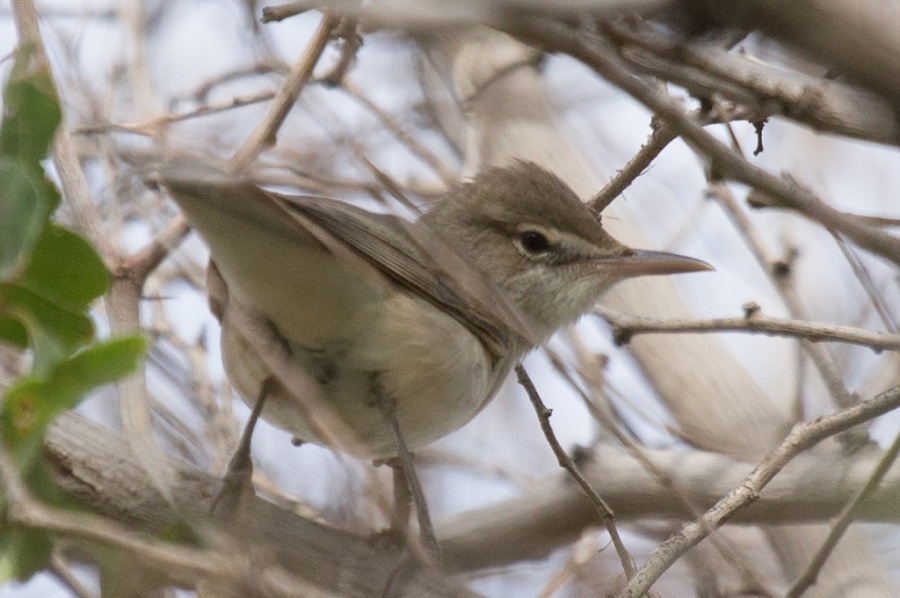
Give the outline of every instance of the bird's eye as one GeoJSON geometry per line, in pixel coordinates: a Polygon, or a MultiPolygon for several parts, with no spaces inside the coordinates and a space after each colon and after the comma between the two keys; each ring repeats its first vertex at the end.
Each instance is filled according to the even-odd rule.
{"type": "Polygon", "coordinates": [[[548,252],[551,247],[550,242],[544,234],[536,231],[527,231],[520,234],[519,241],[521,248],[527,253],[533,255],[539,255],[548,252]]]}

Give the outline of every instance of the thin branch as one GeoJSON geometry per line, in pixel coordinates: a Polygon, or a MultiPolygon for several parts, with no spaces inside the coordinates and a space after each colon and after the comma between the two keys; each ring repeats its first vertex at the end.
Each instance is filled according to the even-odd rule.
{"type": "Polygon", "coordinates": [[[900,334],[873,331],[847,326],[802,322],[796,320],[767,316],[755,309],[749,310],[744,317],[726,318],[703,320],[665,320],[627,315],[598,305],[593,311],[607,320],[612,327],[615,344],[621,345],[627,344],[634,335],[653,333],[694,333],[735,331],[801,338],[813,342],[830,341],[841,342],[865,346],[876,352],[887,351],[900,351],[900,334]]]}
{"type": "MultiPolygon", "coordinates": [[[[162,451],[156,443],[153,435],[152,422],[151,401],[146,382],[144,369],[142,368],[117,382],[119,413],[124,433],[134,451],[139,462],[145,467],[146,473],[163,497],[170,501],[174,499],[166,482],[164,472],[159,471],[154,464],[154,459],[162,455],[162,451]]],[[[111,332],[115,335],[134,334],[140,330],[140,303],[144,281],[131,278],[128,271],[113,271],[114,278],[105,297],[106,310],[111,332]]]]}
{"type": "Polygon", "coordinates": [[[900,266],[900,238],[852,219],[847,219],[838,211],[823,202],[808,189],[793,181],[780,178],[748,162],[705,130],[687,115],[678,103],[661,95],[643,80],[634,77],[627,64],[615,51],[598,38],[587,38],[584,34],[557,23],[544,22],[533,18],[523,18],[507,24],[511,33],[549,51],[564,52],[579,60],[667,121],[693,148],[712,160],[711,170],[720,176],[746,184],[771,197],[779,206],[796,211],[827,228],[839,231],[859,246],[900,266]]]}
{"type": "Polygon", "coordinates": [[[578,468],[559,443],[549,421],[552,411],[545,406],[528,374],[522,365],[518,363],[516,370],[518,382],[525,390],[537,414],[543,432],[561,467],[567,471],[580,487],[594,507],[608,533],[620,559],[627,578],[631,579],[635,572],[634,562],[624,545],[615,526],[614,515],[612,511],[581,473],[578,468]]]}
{"type": "MultiPolygon", "coordinates": [[[[652,132],[645,143],[623,168],[617,172],[597,194],[586,203],[594,212],[599,213],[621,194],[649,167],[652,162],[678,135],[676,130],[666,122],[654,118],[651,124],[652,132]]],[[[692,111],[691,117],[704,124],[712,124],[718,122],[729,122],[730,120],[751,117],[743,111],[731,111],[727,114],[712,114],[706,109],[692,111]]]]}
{"type": "MultiPolygon", "coordinates": [[[[712,183],[709,188],[711,197],[718,201],[734,224],[785,303],[791,316],[796,319],[809,320],[807,311],[795,287],[792,266],[793,255],[790,251],[788,257],[780,259],[776,258],[756,232],[747,215],[739,206],[728,186],[720,183],[712,183]]],[[[856,401],[846,388],[842,381],[833,358],[827,347],[802,340],[800,346],[813,363],[824,382],[835,405],[842,409],[849,406],[856,401]]]]}
{"type": "Polygon", "coordinates": [[[403,144],[414,154],[431,167],[448,186],[454,183],[459,179],[456,173],[449,169],[437,155],[417,140],[396,121],[392,116],[388,114],[363,93],[352,81],[344,79],[341,86],[348,94],[364,106],[403,144]]]}
{"type": "Polygon", "coordinates": [[[687,524],[658,547],[642,566],[620,594],[619,598],[638,598],[644,595],[659,577],[666,570],[689,549],[707,537],[709,530],[723,525],[734,513],[750,504],[759,498],[760,493],[771,480],[791,459],[825,439],[900,407],[900,386],[896,386],[878,395],[837,413],[797,425],[782,443],[761,462],[744,480],[741,484],[722,498],[697,521],[687,524]]]}
{"type": "Polygon", "coordinates": [[[628,186],[649,167],[652,162],[677,136],[675,129],[663,122],[654,124],[652,132],[645,144],[638,151],[607,183],[587,204],[595,213],[599,213],[623,193],[628,186]]]}
{"type": "Polygon", "coordinates": [[[160,128],[169,124],[215,114],[271,100],[276,96],[275,92],[267,90],[250,95],[242,96],[236,96],[222,102],[206,104],[195,109],[181,113],[170,113],[131,123],[103,123],[78,127],[72,131],[77,134],[101,134],[111,132],[124,132],[150,136],[155,135],[160,128]]]}
{"type": "Polygon", "coordinates": [[[860,139],[895,145],[900,144],[900,126],[892,106],[882,97],[870,91],[838,81],[807,75],[766,64],[755,57],[729,51],[714,44],[685,42],[673,36],[668,36],[635,21],[603,23],[603,31],[622,51],[622,55],[636,70],[679,85],[698,98],[721,97],[759,111],[762,116],[779,115],[817,130],[860,139]]]}
{"type": "Polygon", "coordinates": [[[130,277],[142,284],[150,274],[186,236],[190,230],[190,226],[182,214],[175,217],[159,232],[153,240],[136,253],[128,257],[123,263],[121,268],[130,277]]]}
{"type": "Polygon", "coordinates": [[[59,553],[58,546],[51,555],[49,567],[50,572],[63,584],[78,598],[101,598],[96,594],[85,586],[73,573],[69,565],[59,553]]]}
{"type": "Polygon", "coordinates": [[[339,17],[326,13],[320,22],[318,27],[308,45],[286,79],[284,84],[275,97],[267,113],[263,119],[232,158],[232,164],[235,170],[240,170],[249,165],[263,149],[275,143],[277,132],[311,76],[314,68],[321,56],[334,30],[340,22],[339,17]]]}
{"type": "MultiPolygon", "coordinates": [[[[620,443],[631,457],[637,461],[671,496],[681,504],[684,510],[691,518],[698,519],[702,514],[701,508],[681,491],[669,473],[652,461],[646,453],[646,448],[636,442],[617,425],[610,414],[599,406],[596,399],[603,396],[600,389],[604,386],[608,386],[602,378],[602,372],[592,378],[601,378],[591,381],[585,377],[589,374],[588,368],[579,367],[579,374],[586,379],[587,385],[594,396],[589,396],[587,392],[581,388],[556,353],[545,348],[553,366],[580,397],[594,419],[620,443]]],[[[739,550],[733,546],[724,535],[715,530],[709,530],[711,542],[723,559],[731,565],[749,585],[760,590],[764,595],[775,595],[768,588],[764,576],[753,570],[751,565],[745,564],[739,550]]],[[[601,372],[601,368],[592,368],[597,372],[601,372]]],[[[585,357],[583,349],[580,356],[585,357]]]]}
{"type": "MultiPolygon", "coordinates": [[[[100,216],[91,198],[90,190],[81,167],[76,149],[63,119],[55,137],[52,152],[53,158],[62,188],[72,208],[73,217],[78,228],[88,238],[107,264],[115,263],[119,254],[118,248],[105,235],[100,216]]],[[[12,4],[14,19],[20,43],[30,43],[34,45],[35,50],[33,59],[43,64],[52,75],[52,70],[38,25],[38,15],[33,0],[14,0],[12,4]]]]}
{"type": "MultiPolygon", "coordinates": [[[[261,22],[264,23],[277,22],[321,7],[322,3],[309,0],[301,0],[278,5],[263,7],[262,11],[261,22]]],[[[329,8],[335,8],[330,5],[335,3],[329,3],[329,8]]]]}
{"type": "Polygon", "coordinates": [[[879,293],[870,271],[853,249],[849,247],[845,241],[840,235],[832,234],[835,241],[863,288],[872,306],[886,329],[896,333],[900,327],[894,314],[879,293]]]}
{"type": "Polygon", "coordinates": [[[283,62],[274,60],[270,62],[260,62],[235,68],[218,74],[218,75],[203,82],[188,96],[197,102],[206,102],[211,92],[219,86],[245,78],[272,74],[276,74],[283,77],[289,75],[289,67],[283,62]]]}
{"type": "Polygon", "coordinates": [[[851,500],[845,505],[825,541],[806,569],[785,594],[785,598],[797,598],[803,594],[807,588],[815,583],[819,573],[836,545],[854,520],[858,506],[876,489],[900,453],[900,434],[898,434],[880,461],[867,482],[851,500]]]}

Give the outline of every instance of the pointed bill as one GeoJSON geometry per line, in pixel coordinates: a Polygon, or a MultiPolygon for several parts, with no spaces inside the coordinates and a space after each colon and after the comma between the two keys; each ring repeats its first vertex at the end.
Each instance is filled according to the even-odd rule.
{"type": "Polygon", "coordinates": [[[625,277],[630,277],[654,275],[664,275],[705,271],[715,271],[714,267],[704,261],[676,254],[656,251],[632,249],[622,255],[601,260],[597,262],[606,268],[615,267],[617,274],[621,274],[625,277]]]}

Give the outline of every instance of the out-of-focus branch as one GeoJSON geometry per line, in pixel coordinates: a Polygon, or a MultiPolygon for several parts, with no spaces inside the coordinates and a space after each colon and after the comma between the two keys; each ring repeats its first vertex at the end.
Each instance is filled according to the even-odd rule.
{"type": "Polygon", "coordinates": [[[896,34],[900,26],[900,7],[896,3],[867,0],[848,2],[841,0],[797,0],[787,3],[774,0],[744,0],[736,1],[703,0],[683,4],[693,10],[701,19],[720,25],[757,28],[787,44],[800,48],[823,63],[882,94],[886,100],[896,105],[896,98],[900,97],[900,37],[896,34]]]}
{"type": "MultiPolygon", "coordinates": [[[[300,580],[293,580],[297,585],[285,592],[276,591],[280,588],[291,588],[283,582],[275,585],[270,577],[276,568],[270,567],[268,572],[261,572],[255,567],[247,552],[227,548],[223,545],[220,550],[213,548],[194,549],[185,545],[171,544],[136,531],[121,523],[92,514],[65,510],[41,504],[30,494],[8,454],[0,449],[0,476],[8,503],[6,510],[6,519],[10,525],[27,529],[47,531],[61,536],[90,541],[121,551],[141,561],[151,569],[164,573],[176,584],[192,588],[204,581],[230,588],[256,588],[268,595],[290,598],[308,595],[308,590],[324,598],[331,595],[300,580]]],[[[279,574],[290,577],[285,571],[279,574]]]]}
{"type": "MultiPolygon", "coordinates": [[[[741,210],[728,186],[718,183],[712,183],[709,189],[710,196],[717,200],[730,218],[785,303],[791,316],[796,319],[804,320],[808,319],[807,311],[796,288],[795,279],[792,275],[791,259],[777,259],[754,230],[747,215],[741,210]]],[[[848,407],[854,400],[837,371],[833,358],[827,347],[804,340],[800,344],[815,366],[824,381],[835,404],[839,407],[848,407]]]]}
{"type": "Polygon", "coordinates": [[[429,165],[445,184],[450,185],[456,182],[459,177],[433,152],[402,127],[398,122],[383,110],[351,81],[345,79],[341,84],[341,88],[361,104],[374,116],[404,145],[424,162],[429,165]]]}
{"type": "Polygon", "coordinates": [[[780,178],[750,163],[706,131],[688,116],[677,103],[661,95],[644,81],[634,77],[624,60],[610,47],[599,38],[588,38],[581,32],[559,24],[535,19],[522,19],[508,23],[510,32],[549,51],[566,53],[582,62],[664,119],[698,151],[711,160],[711,169],[717,176],[746,184],[768,195],[782,207],[794,210],[830,229],[839,231],[859,246],[900,266],[900,239],[883,231],[843,217],[841,213],[824,203],[808,189],[792,181],[780,178]]]}
{"type": "MultiPolygon", "coordinates": [[[[158,468],[171,474],[167,485],[173,488],[174,504],[165,501],[149,481],[126,441],[119,435],[76,415],[64,414],[49,429],[45,447],[54,478],[61,487],[101,513],[144,531],[158,530],[173,521],[207,516],[211,505],[221,486],[221,480],[185,463],[168,458],[158,468]]],[[[321,596],[325,590],[348,598],[380,595],[388,580],[393,578],[401,554],[372,542],[369,538],[308,520],[258,497],[250,497],[239,514],[220,527],[209,520],[211,537],[220,537],[224,546],[241,546],[235,558],[249,560],[248,556],[263,555],[252,571],[257,584],[280,578],[274,573],[281,568],[291,573],[283,581],[299,580],[300,596],[321,596]],[[320,593],[304,593],[310,588],[320,588],[320,593]]],[[[474,594],[426,569],[412,568],[393,581],[391,587],[399,592],[397,596],[439,598],[476,598],[474,594]]],[[[226,581],[244,571],[236,568],[225,572],[226,581]]],[[[204,567],[211,568],[217,563],[229,564],[220,557],[220,561],[209,560],[204,567]]],[[[188,559],[183,568],[195,562],[188,559]]]]}
{"type": "Polygon", "coordinates": [[[888,471],[892,467],[900,452],[900,434],[898,434],[891,445],[880,460],[872,475],[866,483],[845,506],[842,510],[821,548],[802,575],[798,578],[785,595],[785,598],[799,598],[810,585],[814,584],[827,559],[850,525],[855,519],[857,510],[861,502],[873,492],[881,483],[888,471]]]}
{"type": "Polygon", "coordinates": [[[758,112],[757,118],[779,115],[819,131],[894,145],[900,144],[900,124],[891,104],[879,95],[849,84],[774,67],[744,54],[734,53],[712,44],[682,42],[648,27],[627,27],[614,22],[603,30],[621,50],[622,55],[636,70],[682,86],[698,98],[724,98],[758,112]]]}
{"type": "MultiPolygon", "coordinates": [[[[578,537],[582,529],[596,523],[596,513],[582,492],[564,473],[527,486],[521,497],[486,508],[461,514],[436,525],[445,566],[457,570],[481,569],[544,556],[578,537]]],[[[719,454],[684,450],[645,450],[640,460],[621,447],[605,445],[596,447],[581,465],[590,483],[599,486],[621,522],[652,516],[682,520],[693,516],[680,500],[672,500],[672,489],[702,510],[740,484],[751,465],[719,454]],[[668,485],[649,472],[641,459],[647,459],[668,478],[668,485]]],[[[161,528],[173,519],[172,509],[153,488],[122,437],[76,415],[65,415],[49,429],[46,450],[60,486],[100,511],[122,521],[142,527],[161,528]]],[[[351,584],[360,583],[356,576],[368,579],[361,587],[373,588],[378,576],[389,572],[393,557],[368,543],[367,539],[307,520],[261,499],[255,499],[245,519],[233,521],[232,532],[252,545],[260,543],[274,551],[277,561],[290,570],[307,572],[314,584],[341,574],[351,584]]],[[[850,460],[838,451],[828,450],[798,456],[769,484],[754,504],[735,513],[728,521],[744,524],[823,521],[835,515],[867,480],[881,453],[858,453],[850,460]]],[[[187,464],[172,461],[176,507],[182,515],[206,512],[222,481],[187,464]]],[[[856,512],[858,520],[900,522],[900,472],[891,471],[856,512]]]]}
{"type": "Polygon", "coordinates": [[[155,238],[138,252],[126,258],[122,267],[129,271],[130,275],[141,282],[145,281],[147,277],[169,254],[171,250],[181,242],[191,229],[183,215],[179,215],[174,218],[159,232],[155,238]]]}
{"type": "Polygon", "coordinates": [[[677,136],[673,128],[663,123],[654,123],[653,130],[646,142],[624,167],[618,171],[607,183],[588,203],[591,209],[599,213],[624,192],[632,182],[646,170],[652,162],[677,136]]]}
{"type": "Polygon", "coordinates": [[[800,453],[814,446],[823,440],[900,407],[900,385],[858,404],[835,414],[795,426],[784,442],[772,452],[736,487],[717,502],[700,520],[688,524],[659,546],[641,567],[637,574],[620,594],[620,598],[638,598],[644,595],[658,578],[679,558],[690,548],[706,538],[710,530],[721,526],[737,512],[758,499],[763,488],[793,459],[800,453]]]}
{"type": "Polygon", "coordinates": [[[292,69],[282,87],[276,95],[266,115],[243,144],[232,157],[232,164],[236,171],[248,166],[265,147],[274,145],[277,132],[311,76],[314,68],[320,59],[333,31],[338,25],[340,18],[330,14],[325,14],[306,49],[292,69]]]}

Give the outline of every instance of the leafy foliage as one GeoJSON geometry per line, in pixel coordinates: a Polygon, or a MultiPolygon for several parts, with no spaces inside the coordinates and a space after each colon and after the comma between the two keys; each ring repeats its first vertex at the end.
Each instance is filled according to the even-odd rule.
{"type": "MultiPolygon", "coordinates": [[[[47,426],[62,412],[75,407],[90,390],[125,376],[135,369],[146,347],[142,337],[127,337],[96,343],[88,308],[109,287],[109,272],[89,243],[74,233],[49,221],[60,200],[59,192],[45,176],[41,162],[47,154],[62,116],[50,73],[28,46],[19,49],[4,95],[4,114],[0,131],[0,342],[26,353],[31,359],[31,371],[6,389],[0,409],[0,440],[34,495],[50,504],[65,504],[65,499],[54,485],[38,457],[47,426]]],[[[54,537],[40,530],[17,529],[7,524],[5,517],[0,520],[0,583],[11,577],[23,579],[46,567],[54,537]]],[[[0,496],[0,507],[6,507],[6,496],[0,496]]]]}

